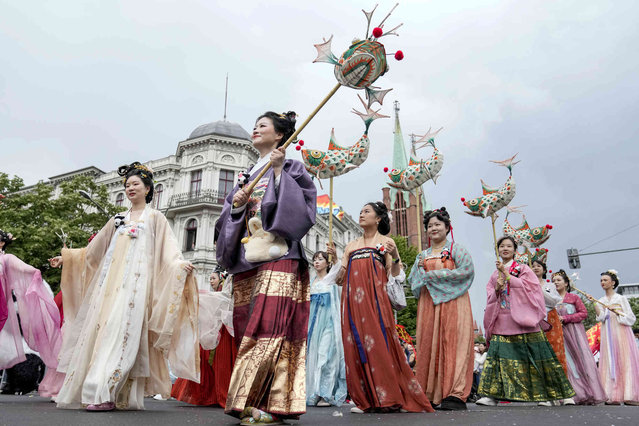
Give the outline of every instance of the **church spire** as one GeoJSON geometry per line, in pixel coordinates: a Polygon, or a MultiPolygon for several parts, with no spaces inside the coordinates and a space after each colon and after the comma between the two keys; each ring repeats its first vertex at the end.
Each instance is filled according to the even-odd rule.
{"type": "MultiPolygon", "coordinates": [[[[399,118],[399,114],[400,108],[399,101],[395,100],[394,103],[395,120],[393,150],[393,159],[392,168],[400,170],[408,167],[408,163],[404,141],[399,118]]],[[[391,200],[395,200],[397,195],[403,197],[405,206],[408,207],[410,203],[408,193],[392,187],[390,192],[391,200]]]]}

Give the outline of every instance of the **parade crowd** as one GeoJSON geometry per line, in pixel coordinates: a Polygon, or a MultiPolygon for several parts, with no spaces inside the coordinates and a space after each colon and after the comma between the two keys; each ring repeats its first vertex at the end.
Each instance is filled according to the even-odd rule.
{"type": "Polygon", "coordinates": [[[486,342],[476,344],[469,289],[476,277],[471,253],[452,237],[453,224],[445,207],[424,213],[424,228],[430,247],[418,254],[410,270],[406,270],[390,232],[391,214],[382,202],[364,203],[358,218],[364,235],[348,243],[341,258],[332,244],[307,261],[301,241],[316,220],[316,187],[301,161],[287,159],[282,145],[295,131],[295,113],[266,113],[258,118],[251,139],[261,158],[228,195],[216,227],[215,251],[219,268],[210,276],[210,291],[198,290],[191,263],[184,260],[179,245],[164,215],[150,206],[154,191],[153,170],[137,162],[118,168],[132,208],[111,218],[85,248],[52,248],[50,266],[62,268],[60,291],[55,297],[38,270],[9,253],[12,235],[0,230],[0,365],[8,392],[30,392],[29,383],[37,383],[40,395],[53,398],[59,408],[99,411],[144,409],[144,397],[173,398],[193,405],[217,405],[244,424],[280,424],[287,419],[298,419],[309,406],[340,406],[351,401],[351,413],[422,412],[467,409],[467,402],[491,406],[503,401],[536,402],[540,405],[601,404],[639,405],[639,352],[632,329],[636,319],[626,298],[615,292],[620,276],[612,269],[600,274],[603,296],[593,302],[601,329],[599,364],[592,355],[583,322],[588,315],[583,300],[572,292],[571,280],[563,270],[549,274],[544,250],[536,253],[528,263],[517,262],[518,244],[511,235],[497,239],[498,260],[486,286],[486,308],[483,319],[486,342]],[[404,287],[409,288],[418,302],[415,346],[400,339],[394,311],[405,307],[404,287]],[[253,191],[245,190],[256,179],[253,191]]]}

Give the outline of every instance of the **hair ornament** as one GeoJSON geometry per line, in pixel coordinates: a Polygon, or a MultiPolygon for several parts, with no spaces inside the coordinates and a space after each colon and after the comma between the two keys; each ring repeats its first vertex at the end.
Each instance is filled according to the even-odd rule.
{"type": "Polygon", "coordinates": [[[617,271],[613,269],[608,269],[606,272],[606,274],[612,275],[618,279],[616,280],[619,280],[618,271],[617,271]]]}

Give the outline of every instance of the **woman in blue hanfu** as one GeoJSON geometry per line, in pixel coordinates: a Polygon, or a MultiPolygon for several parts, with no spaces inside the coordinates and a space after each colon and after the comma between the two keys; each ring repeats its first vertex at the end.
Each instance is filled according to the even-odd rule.
{"type": "Polygon", "coordinates": [[[328,259],[337,259],[334,246],[328,246],[326,251],[317,251],[313,257],[313,267],[316,273],[311,283],[311,299],[307,345],[306,372],[306,381],[307,405],[323,407],[332,405],[341,406],[346,398],[347,392],[344,353],[342,341],[340,310],[340,300],[341,288],[334,282],[341,266],[338,259],[334,265],[330,265],[328,259]]]}

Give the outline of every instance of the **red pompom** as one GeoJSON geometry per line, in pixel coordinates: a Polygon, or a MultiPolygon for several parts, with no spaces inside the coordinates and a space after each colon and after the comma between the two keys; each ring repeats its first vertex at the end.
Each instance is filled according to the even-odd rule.
{"type": "Polygon", "coordinates": [[[378,38],[382,36],[383,35],[383,31],[382,28],[378,27],[377,27],[373,29],[372,33],[374,37],[378,38]]]}
{"type": "Polygon", "coordinates": [[[550,273],[552,273],[552,270],[547,271],[550,273]]]}
{"type": "Polygon", "coordinates": [[[461,199],[462,204],[463,203],[465,202],[465,198],[463,196],[461,199]]]}
{"type": "Polygon", "coordinates": [[[299,151],[301,150],[301,146],[297,145],[299,146],[296,146],[296,150],[299,151]]]}
{"type": "Polygon", "coordinates": [[[545,281],[550,282],[550,280],[548,279],[545,281]]]}
{"type": "Polygon", "coordinates": [[[537,253],[539,250],[539,248],[534,249],[536,250],[537,253]]]}
{"type": "Polygon", "coordinates": [[[399,61],[401,61],[404,57],[404,55],[402,51],[400,50],[395,53],[395,59],[399,61]]]}
{"type": "Polygon", "coordinates": [[[547,223],[546,228],[550,230],[554,228],[550,225],[548,224],[547,223]]]}
{"type": "Polygon", "coordinates": [[[383,169],[386,174],[389,170],[389,168],[388,167],[384,167],[384,169],[383,169]]]}
{"type": "Polygon", "coordinates": [[[305,145],[304,144],[304,141],[303,140],[299,140],[298,144],[301,146],[305,145]]]}

